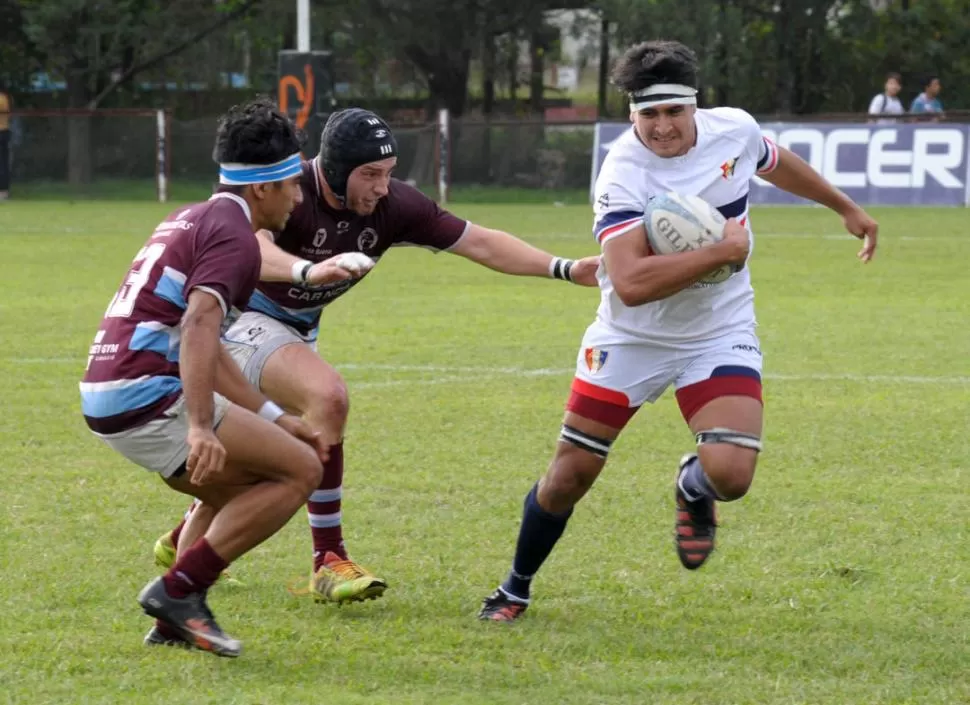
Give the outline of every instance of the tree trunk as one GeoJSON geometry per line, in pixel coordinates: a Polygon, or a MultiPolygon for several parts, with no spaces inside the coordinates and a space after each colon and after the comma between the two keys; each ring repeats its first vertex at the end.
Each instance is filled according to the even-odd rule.
{"type": "MultiPolygon", "coordinates": [[[[711,46],[709,39],[709,27],[706,14],[710,12],[710,7],[704,7],[705,16],[693,23],[692,32],[692,37],[687,44],[697,47],[704,47],[711,46]]],[[[712,107],[708,104],[707,77],[704,67],[709,64],[709,52],[704,52],[705,56],[700,59],[700,69],[697,74],[697,107],[707,108],[712,107]]],[[[693,0],[681,0],[680,5],[686,12],[687,17],[702,17],[697,9],[698,3],[693,0]]]]}
{"type": "Polygon", "coordinates": [[[609,70],[609,21],[604,10],[601,20],[598,83],[598,118],[603,119],[607,117],[608,110],[607,103],[608,78],[609,70]]]}
{"type": "Polygon", "coordinates": [[[405,48],[405,54],[426,76],[430,92],[429,111],[429,119],[434,119],[434,110],[447,106],[453,119],[459,118],[464,112],[466,105],[471,51],[466,49],[456,52],[430,54],[420,46],[413,45],[405,48]]]}
{"type": "Polygon", "coordinates": [[[433,103],[440,107],[447,107],[451,114],[452,118],[459,118],[464,112],[467,98],[468,64],[467,56],[461,65],[448,66],[444,61],[435,73],[428,76],[429,86],[433,103]]]}
{"type": "Polygon", "coordinates": [[[730,62],[730,45],[731,39],[728,23],[727,8],[728,0],[718,0],[718,64],[721,68],[720,75],[716,77],[716,100],[718,105],[723,106],[729,105],[731,71],[729,70],[730,62]]]}
{"type": "Polygon", "coordinates": [[[493,176],[491,164],[491,129],[490,122],[494,107],[496,60],[496,46],[494,33],[489,29],[485,34],[483,52],[483,115],[485,122],[483,130],[481,161],[485,182],[490,184],[493,180],[493,176]]]}
{"type": "Polygon", "coordinates": [[[494,34],[489,31],[485,34],[482,59],[483,73],[483,114],[487,120],[491,116],[494,107],[495,85],[495,55],[496,51],[494,34]]]}
{"type": "Polygon", "coordinates": [[[292,2],[288,4],[289,9],[285,12],[286,16],[286,20],[283,24],[283,29],[281,39],[282,49],[297,50],[297,40],[296,15],[295,6],[292,2]]]}
{"type": "MultiPolygon", "coordinates": [[[[91,120],[90,116],[68,116],[68,182],[71,187],[83,187],[92,181],[91,120]]],[[[86,107],[89,97],[86,75],[82,68],[74,68],[67,73],[67,85],[68,107],[77,109],[86,107]]]]}
{"type": "Polygon", "coordinates": [[[533,114],[539,115],[543,114],[544,72],[544,53],[541,23],[533,29],[530,39],[530,109],[533,114]]]}
{"type": "Polygon", "coordinates": [[[509,86],[509,97],[513,104],[517,101],[519,46],[517,34],[513,32],[510,37],[510,42],[506,65],[506,70],[508,74],[509,86]]]}
{"type": "Polygon", "coordinates": [[[793,81],[792,68],[796,61],[799,49],[795,36],[794,27],[794,14],[789,6],[790,0],[780,0],[775,20],[776,34],[776,56],[778,76],[776,86],[777,110],[784,114],[793,114],[793,81]]]}

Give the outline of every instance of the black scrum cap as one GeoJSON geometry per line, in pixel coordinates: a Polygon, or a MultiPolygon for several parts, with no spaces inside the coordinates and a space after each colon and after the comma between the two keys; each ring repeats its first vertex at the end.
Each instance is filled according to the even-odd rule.
{"type": "Polygon", "coordinates": [[[336,196],[343,201],[346,197],[347,183],[351,172],[360,165],[398,156],[398,145],[388,125],[374,113],[360,108],[350,108],[332,113],[323,129],[319,153],[322,170],[327,183],[336,196]]]}

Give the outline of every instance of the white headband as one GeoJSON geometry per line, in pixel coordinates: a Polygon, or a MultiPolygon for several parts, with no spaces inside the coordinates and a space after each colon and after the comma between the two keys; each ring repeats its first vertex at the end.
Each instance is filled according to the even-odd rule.
{"type": "Polygon", "coordinates": [[[630,111],[639,111],[663,104],[684,105],[696,105],[696,99],[697,89],[681,84],[655,84],[630,94],[630,111]]]}
{"type": "Polygon", "coordinates": [[[298,152],[276,163],[265,165],[260,165],[233,163],[220,163],[219,183],[225,185],[241,185],[281,181],[300,174],[302,154],[298,152]]]}

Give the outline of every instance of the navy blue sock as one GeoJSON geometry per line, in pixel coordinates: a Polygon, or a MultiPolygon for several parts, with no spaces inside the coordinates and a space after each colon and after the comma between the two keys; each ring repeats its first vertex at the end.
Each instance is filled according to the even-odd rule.
{"type": "Polygon", "coordinates": [[[698,458],[694,456],[681,473],[678,482],[681,490],[689,501],[697,501],[703,498],[714,499],[720,499],[703,469],[698,458]]]}
{"type": "Polygon", "coordinates": [[[572,513],[572,508],[561,514],[550,514],[538,504],[537,497],[538,482],[525,497],[524,511],[511,572],[501,587],[506,594],[523,602],[528,602],[532,578],[550,554],[561,536],[572,513]]]}

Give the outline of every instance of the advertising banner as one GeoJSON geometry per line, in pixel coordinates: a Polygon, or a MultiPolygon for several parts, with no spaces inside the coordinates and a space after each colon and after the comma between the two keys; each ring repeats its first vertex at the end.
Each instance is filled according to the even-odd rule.
{"type": "MultiPolygon", "coordinates": [[[[800,155],[828,180],[862,205],[898,205],[961,206],[970,205],[968,141],[970,124],[913,124],[891,125],[838,123],[770,123],[761,123],[764,134],[781,146],[800,155]]],[[[593,183],[611,143],[630,127],[630,123],[598,123],[595,130],[592,172],[593,183]]],[[[804,200],[782,191],[760,179],[754,179],[751,191],[751,204],[805,204],[804,200]]]]}

